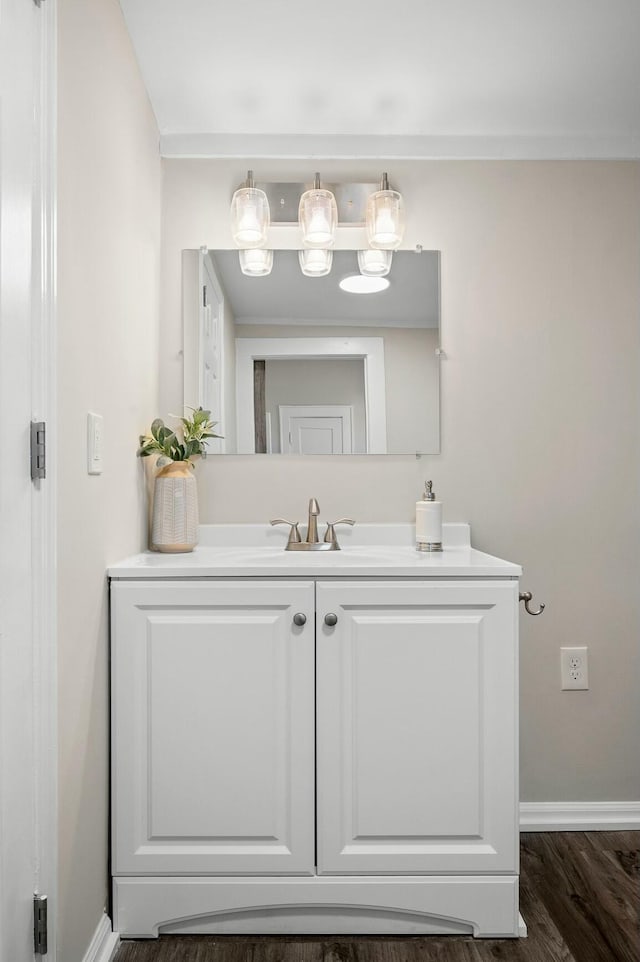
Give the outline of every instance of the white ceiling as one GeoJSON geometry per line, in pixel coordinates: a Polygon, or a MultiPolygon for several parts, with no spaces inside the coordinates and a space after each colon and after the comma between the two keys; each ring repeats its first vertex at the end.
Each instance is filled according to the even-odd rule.
{"type": "Polygon", "coordinates": [[[640,157],[640,0],[398,0],[323,0],[318,4],[287,0],[120,0],[161,132],[163,153],[170,156],[549,157],[640,157]]]}

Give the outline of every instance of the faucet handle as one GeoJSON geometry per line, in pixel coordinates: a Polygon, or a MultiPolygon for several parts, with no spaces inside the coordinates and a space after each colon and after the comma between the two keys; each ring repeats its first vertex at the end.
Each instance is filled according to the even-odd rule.
{"type": "Polygon", "coordinates": [[[337,550],[339,547],[334,529],[337,524],[347,524],[352,526],[356,523],[353,519],[343,518],[335,521],[327,523],[327,529],[324,537],[324,541],[334,545],[337,550]]]}
{"type": "Polygon", "coordinates": [[[273,526],[279,524],[286,524],[290,525],[290,531],[287,546],[301,542],[301,536],[298,527],[299,521],[293,522],[279,518],[270,520],[270,524],[273,526]]]}

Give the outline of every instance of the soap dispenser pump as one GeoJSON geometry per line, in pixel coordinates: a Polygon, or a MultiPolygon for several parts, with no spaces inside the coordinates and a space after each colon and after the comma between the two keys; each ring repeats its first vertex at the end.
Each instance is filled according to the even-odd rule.
{"type": "Polygon", "coordinates": [[[422,499],[416,503],[416,547],[418,551],[433,552],[442,551],[442,503],[436,500],[432,481],[426,481],[425,486],[425,492],[422,499]]]}

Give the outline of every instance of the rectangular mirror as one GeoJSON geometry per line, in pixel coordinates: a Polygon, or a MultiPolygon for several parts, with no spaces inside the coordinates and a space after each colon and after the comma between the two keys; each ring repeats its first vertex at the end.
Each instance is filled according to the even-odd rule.
{"type": "Polygon", "coordinates": [[[275,250],[272,271],[266,276],[247,276],[240,270],[238,250],[212,251],[183,251],[184,406],[210,409],[224,439],[210,442],[210,453],[245,454],[430,454],[439,453],[439,376],[440,252],[394,251],[386,289],[376,293],[350,293],[340,289],[340,280],[353,275],[360,277],[356,251],[334,251],[331,273],[322,277],[307,277],[300,271],[298,250],[275,250]]]}

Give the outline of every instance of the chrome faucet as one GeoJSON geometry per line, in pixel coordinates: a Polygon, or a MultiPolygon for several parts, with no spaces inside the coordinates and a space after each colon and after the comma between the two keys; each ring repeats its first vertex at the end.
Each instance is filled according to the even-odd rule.
{"type": "Polygon", "coordinates": [[[335,526],[339,524],[348,524],[352,526],[356,523],[352,519],[344,518],[331,522],[327,522],[327,526],[323,541],[319,541],[317,523],[320,512],[319,504],[315,498],[311,498],[309,502],[307,531],[305,540],[302,540],[297,521],[293,522],[280,518],[271,520],[270,525],[285,524],[290,525],[289,536],[285,550],[307,551],[312,550],[316,551],[325,550],[340,550],[335,531],[335,526]]]}

